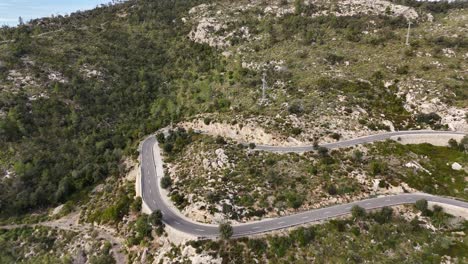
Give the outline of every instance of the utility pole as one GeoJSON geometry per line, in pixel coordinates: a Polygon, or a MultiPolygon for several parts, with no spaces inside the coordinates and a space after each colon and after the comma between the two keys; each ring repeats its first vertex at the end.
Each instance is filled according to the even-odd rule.
{"type": "Polygon", "coordinates": [[[261,101],[262,103],[266,102],[266,93],[267,85],[266,76],[266,72],[263,73],[262,82],[262,97],[261,101]]]}
{"type": "Polygon", "coordinates": [[[412,22],[410,21],[408,21],[408,30],[406,38],[406,46],[407,46],[411,45],[409,44],[410,32],[412,22]]]}

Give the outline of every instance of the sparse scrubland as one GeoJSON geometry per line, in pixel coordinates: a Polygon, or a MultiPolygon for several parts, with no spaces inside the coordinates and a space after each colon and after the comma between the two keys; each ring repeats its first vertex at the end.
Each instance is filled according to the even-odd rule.
{"type": "Polygon", "coordinates": [[[438,147],[427,144],[415,145],[402,145],[394,141],[387,141],[344,149],[328,151],[319,147],[316,152],[282,154],[251,150],[248,146],[217,137],[177,131],[173,133],[172,140],[161,141],[164,150],[173,141],[181,143],[177,138],[182,133],[186,139],[185,143],[176,146],[177,151],[166,152],[167,169],[165,174],[170,175],[172,182],[169,194],[174,204],[186,215],[199,221],[216,223],[226,218],[236,221],[243,221],[296,213],[300,211],[358,200],[380,194],[391,194],[418,191],[467,199],[466,184],[467,173],[465,169],[457,170],[451,167],[455,162],[464,168],[468,166],[467,152],[460,145],[449,147],[438,147]]]}
{"type": "Polygon", "coordinates": [[[236,239],[228,241],[192,241],[172,249],[170,253],[179,252],[178,254],[166,254],[166,258],[174,262],[188,260],[190,256],[179,253],[194,251],[201,255],[212,256],[205,263],[351,263],[377,262],[382,263],[400,262],[421,263],[427,262],[446,263],[465,263],[468,257],[466,239],[467,226],[465,221],[448,216],[437,208],[433,210],[424,210],[424,214],[410,207],[399,207],[395,209],[387,208],[354,216],[350,218],[332,220],[327,223],[306,227],[301,227],[285,232],[260,237],[236,239]]]}
{"type": "Polygon", "coordinates": [[[0,224],[9,228],[0,232],[0,262],[57,263],[86,260],[90,263],[123,262],[116,249],[130,262],[153,263],[321,263],[404,262],[467,263],[466,221],[446,215],[440,208],[425,209],[420,212],[411,206],[364,213],[357,209],[352,217],[253,238],[218,241],[195,241],[174,245],[159,213],[147,216],[141,213],[141,198],[135,198],[134,187],[138,144],[145,136],[170,125],[185,128],[160,139],[166,165],[164,185],[173,203],[187,216],[201,222],[241,222],[287,214],[376,195],[418,191],[467,199],[468,142],[450,142],[449,148],[429,145],[404,145],[390,141],[330,151],[320,148],[320,144],[386,131],[409,129],[427,129],[468,131],[467,41],[466,30],[467,3],[463,1],[432,3],[409,0],[361,0],[323,1],[319,0],[217,1],[200,0],[170,1],[132,0],[70,15],[35,20],[14,28],[0,28],[0,224]],[[284,145],[317,145],[317,151],[303,154],[282,154],[254,151],[255,144],[284,145]],[[405,45],[408,21],[412,21],[409,45],[405,45]],[[261,94],[263,75],[266,82],[265,97],[261,94]],[[119,238],[114,244],[104,237],[119,238]]]}

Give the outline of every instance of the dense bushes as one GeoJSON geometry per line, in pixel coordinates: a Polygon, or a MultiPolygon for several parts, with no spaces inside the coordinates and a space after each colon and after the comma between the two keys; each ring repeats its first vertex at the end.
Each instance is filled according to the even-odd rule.
{"type": "MultiPolygon", "coordinates": [[[[188,72],[206,73],[221,64],[216,51],[206,46],[193,43],[184,38],[191,28],[178,20],[191,7],[204,1],[142,1],[129,1],[121,5],[76,14],[70,17],[48,19],[56,25],[70,25],[55,38],[31,38],[32,30],[22,27],[5,30],[17,39],[7,47],[12,51],[0,54],[0,60],[8,62],[8,68],[22,68],[21,55],[34,59],[35,66],[31,66],[32,76],[44,76],[43,68],[61,72],[68,81],[64,83],[48,81],[46,87],[41,87],[48,96],[34,100],[28,100],[29,95],[21,92],[15,94],[0,92],[0,109],[7,113],[7,118],[0,121],[0,149],[9,149],[11,161],[14,165],[16,178],[0,183],[0,210],[3,216],[25,212],[32,209],[66,201],[75,193],[90,189],[95,184],[110,176],[117,176],[124,173],[120,164],[122,157],[135,154],[136,146],[143,136],[178,120],[184,114],[193,114],[212,103],[197,104],[175,96],[179,93],[192,92],[186,84],[195,82],[198,77],[184,74],[188,72]],[[82,69],[85,64],[103,72],[102,80],[83,77],[82,69]],[[116,14],[123,9],[131,10],[126,18],[115,20],[116,14]],[[87,24],[87,30],[75,29],[72,25],[87,24]],[[113,18],[113,23],[103,23],[113,18]]],[[[188,139],[179,133],[164,150],[179,151],[188,139]]],[[[110,208],[105,219],[115,219],[119,212],[110,208]]],[[[38,30],[52,30],[54,26],[48,23],[44,26],[34,25],[38,30]]],[[[215,107],[226,108],[230,103],[218,99],[215,107]]]]}
{"type": "Polygon", "coordinates": [[[431,125],[433,125],[437,123],[441,120],[441,117],[436,113],[432,113],[434,112],[426,114],[425,113],[421,113],[416,116],[416,118],[417,122],[421,123],[425,123],[431,125]]]}

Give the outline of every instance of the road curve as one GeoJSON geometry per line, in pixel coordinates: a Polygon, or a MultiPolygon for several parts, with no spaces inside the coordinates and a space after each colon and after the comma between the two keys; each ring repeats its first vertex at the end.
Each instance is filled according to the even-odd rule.
{"type": "MultiPolygon", "coordinates": [[[[446,131],[422,130],[412,130],[408,131],[400,131],[390,132],[367,136],[357,138],[349,140],[341,141],[332,143],[328,143],[320,145],[329,149],[333,149],[354,146],[356,145],[381,141],[394,137],[410,135],[452,135],[456,136],[461,135],[466,135],[466,132],[446,131]]],[[[257,145],[256,149],[265,151],[280,152],[306,152],[315,150],[313,146],[282,147],[275,146],[261,145],[257,145]]]]}
{"type": "MultiPolygon", "coordinates": [[[[217,225],[204,224],[195,222],[185,217],[164,198],[159,184],[160,180],[163,176],[162,161],[161,155],[157,141],[154,136],[150,136],[143,141],[140,147],[141,169],[141,192],[142,198],[146,206],[152,211],[160,209],[163,214],[163,220],[165,224],[179,231],[193,236],[207,238],[217,238],[219,233],[217,225]]],[[[366,199],[346,204],[337,205],[324,208],[311,210],[293,215],[236,225],[233,226],[233,237],[242,237],[295,226],[303,224],[327,219],[347,214],[349,214],[352,206],[358,205],[366,209],[371,209],[406,204],[411,204],[421,199],[464,208],[468,210],[468,203],[458,200],[421,193],[412,193],[366,199]]],[[[448,134],[449,132],[433,131],[401,131],[359,138],[351,140],[322,145],[328,148],[333,148],[346,147],[354,145],[384,140],[394,136],[414,134],[448,134]]],[[[287,147],[257,146],[258,150],[282,152],[299,152],[310,151],[314,147],[287,147]]],[[[459,132],[450,132],[451,134],[467,134],[459,132]]]]}

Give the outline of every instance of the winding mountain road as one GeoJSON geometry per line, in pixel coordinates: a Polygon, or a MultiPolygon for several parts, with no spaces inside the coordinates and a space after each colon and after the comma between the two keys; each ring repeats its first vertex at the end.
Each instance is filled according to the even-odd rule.
{"type": "MultiPolygon", "coordinates": [[[[163,163],[158,143],[154,136],[150,136],[142,142],[140,152],[141,165],[140,169],[141,177],[141,192],[144,203],[151,211],[160,209],[163,214],[163,220],[165,224],[179,231],[193,236],[207,238],[217,238],[219,233],[217,225],[205,224],[195,222],[182,215],[168,200],[167,196],[163,192],[159,183],[164,174],[163,163]]],[[[371,209],[380,208],[386,206],[391,206],[414,203],[418,200],[425,199],[431,202],[435,202],[459,207],[468,210],[468,203],[454,199],[435,196],[423,193],[409,193],[368,199],[345,204],[337,205],[286,216],[249,223],[234,225],[233,228],[234,233],[232,237],[241,237],[295,226],[303,224],[327,219],[343,215],[349,214],[352,206],[358,205],[366,209],[371,209]]],[[[338,148],[384,140],[396,136],[425,134],[440,135],[464,135],[467,133],[459,132],[435,131],[401,131],[362,137],[356,139],[321,145],[328,148],[338,148]]],[[[299,147],[291,147],[257,146],[256,150],[282,152],[302,152],[314,150],[313,146],[299,147]]]]}

